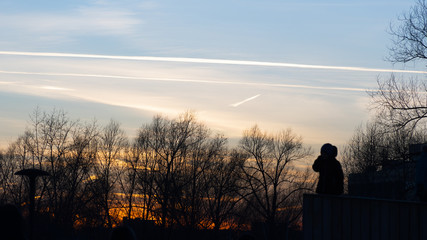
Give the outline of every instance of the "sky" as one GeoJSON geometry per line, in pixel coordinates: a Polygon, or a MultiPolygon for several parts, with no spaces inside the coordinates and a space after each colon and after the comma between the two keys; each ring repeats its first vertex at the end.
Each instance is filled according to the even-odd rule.
{"type": "Polygon", "coordinates": [[[419,64],[398,65],[386,61],[392,41],[388,32],[389,26],[398,24],[397,18],[410,8],[413,2],[404,0],[332,0],[328,1],[310,0],[260,0],[174,1],[111,0],[87,1],[25,1],[1,0],[0,8],[0,146],[6,146],[24,132],[29,123],[29,115],[37,108],[49,112],[53,109],[62,109],[73,119],[84,121],[97,119],[101,124],[113,119],[119,122],[130,138],[134,137],[138,128],[147,123],[158,113],[171,118],[190,110],[214,132],[222,133],[235,142],[242,136],[242,132],[256,124],[262,129],[273,133],[289,128],[302,137],[305,144],[318,147],[327,141],[341,147],[351,138],[357,126],[369,120],[373,113],[369,108],[370,99],[366,91],[376,90],[378,79],[387,79],[393,70],[398,77],[423,79],[427,69],[419,64]]]}

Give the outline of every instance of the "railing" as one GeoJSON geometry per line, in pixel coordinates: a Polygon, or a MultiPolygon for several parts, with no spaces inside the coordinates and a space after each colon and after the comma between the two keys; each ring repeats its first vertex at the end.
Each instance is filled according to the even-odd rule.
{"type": "Polygon", "coordinates": [[[344,196],[320,195],[304,194],[303,217],[304,240],[315,240],[343,239],[354,240],[385,239],[389,240],[398,239],[427,239],[427,203],[411,202],[344,196]]]}

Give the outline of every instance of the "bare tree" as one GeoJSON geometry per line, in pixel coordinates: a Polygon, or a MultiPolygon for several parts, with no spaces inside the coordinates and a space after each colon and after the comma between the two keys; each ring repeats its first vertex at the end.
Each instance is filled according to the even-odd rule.
{"type": "Polygon", "coordinates": [[[115,191],[117,187],[120,172],[119,168],[121,167],[120,162],[122,158],[123,151],[127,144],[127,139],[124,132],[120,127],[119,123],[113,120],[111,120],[104,128],[99,137],[97,147],[97,160],[95,168],[96,176],[96,186],[98,186],[98,192],[100,195],[100,205],[104,219],[105,224],[110,227],[114,224],[110,211],[113,209],[115,197],[115,191]]]}
{"type": "Polygon", "coordinates": [[[155,185],[155,179],[157,175],[158,171],[155,160],[157,155],[154,149],[158,149],[151,147],[158,145],[154,143],[153,144],[152,140],[150,128],[148,126],[144,128],[141,128],[139,132],[134,146],[135,148],[137,159],[136,157],[133,165],[137,174],[137,189],[142,199],[141,200],[140,208],[142,209],[142,218],[145,220],[151,220],[155,214],[155,195],[157,187],[155,185]]]}
{"type": "Polygon", "coordinates": [[[19,137],[17,141],[9,145],[6,151],[2,156],[0,166],[1,187],[0,194],[0,202],[10,202],[16,204],[20,204],[25,195],[24,193],[25,189],[25,184],[22,178],[15,175],[15,172],[24,169],[28,162],[27,156],[28,152],[24,143],[26,136],[24,135],[19,137]]]}
{"type": "Polygon", "coordinates": [[[184,221],[185,226],[194,229],[199,228],[203,222],[207,219],[204,210],[204,206],[205,202],[204,195],[211,183],[205,181],[204,177],[208,172],[212,170],[215,163],[224,153],[227,140],[221,135],[211,138],[208,130],[204,125],[199,124],[197,129],[191,139],[191,143],[188,147],[188,155],[186,159],[183,192],[183,196],[179,202],[180,215],[184,221]]]}
{"type": "Polygon", "coordinates": [[[425,129],[419,128],[414,130],[411,128],[402,128],[396,131],[389,131],[389,128],[376,121],[357,127],[353,136],[348,143],[344,152],[344,166],[347,173],[360,173],[380,170],[385,166],[400,164],[411,161],[411,157],[409,153],[409,145],[425,141],[425,129]]]}
{"type": "Polygon", "coordinates": [[[180,197],[180,191],[177,187],[175,182],[177,177],[180,164],[179,162],[181,155],[185,153],[181,149],[184,144],[187,133],[183,136],[172,128],[174,124],[172,121],[160,116],[155,116],[151,124],[145,127],[148,131],[148,142],[149,150],[152,154],[151,159],[155,163],[154,168],[150,169],[150,174],[153,174],[154,178],[153,190],[155,193],[155,202],[159,205],[159,209],[156,209],[155,214],[157,219],[160,219],[160,222],[163,227],[170,226],[173,224],[172,208],[174,208],[175,204],[174,198],[180,197]]]}
{"type": "Polygon", "coordinates": [[[220,135],[212,137],[208,128],[196,120],[194,114],[187,112],[174,119],[170,119],[160,116],[154,117],[152,123],[144,126],[140,129],[136,143],[139,159],[132,164],[139,167],[135,171],[138,177],[139,191],[143,198],[144,213],[145,217],[154,216],[159,219],[162,226],[183,226],[193,229],[198,228],[207,217],[204,213],[204,194],[207,188],[205,176],[212,168],[218,157],[224,154],[226,139],[220,135]]]}
{"type": "MultiPolygon", "coordinates": [[[[427,115],[427,86],[425,81],[419,81],[415,79],[406,80],[402,79],[398,79],[394,74],[386,81],[378,80],[379,90],[370,93],[374,107],[379,113],[384,123],[393,130],[408,127],[415,128],[415,126],[425,119],[427,115]]],[[[412,8],[406,13],[401,16],[397,25],[391,25],[390,32],[393,37],[393,45],[390,49],[389,61],[404,63],[411,61],[422,60],[427,60],[427,5],[425,0],[417,0],[412,8]]]]}
{"type": "Polygon", "coordinates": [[[148,147],[148,138],[146,129],[140,129],[138,135],[134,141],[133,145],[127,147],[124,153],[124,159],[126,167],[122,169],[121,179],[119,177],[120,186],[123,196],[122,204],[124,209],[126,209],[126,215],[129,219],[137,217],[147,220],[151,220],[153,215],[154,201],[154,192],[153,188],[154,180],[154,176],[153,171],[156,163],[152,157],[152,153],[148,147]]]}
{"type": "Polygon", "coordinates": [[[55,223],[71,228],[77,223],[82,223],[86,221],[90,221],[85,212],[89,212],[88,207],[93,198],[88,197],[93,170],[96,148],[94,148],[98,130],[95,122],[88,124],[82,124],[77,121],[73,121],[68,118],[67,114],[62,111],[54,110],[48,113],[36,109],[30,116],[30,125],[22,136],[10,144],[6,152],[5,161],[1,163],[2,177],[8,181],[3,188],[11,200],[18,204],[25,200],[21,191],[25,189],[22,178],[14,175],[16,171],[26,168],[39,168],[49,172],[51,176],[40,179],[41,184],[36,193],[38,197],[36,203],[37,208],[51,217],[55,223]]]}
{"type": "Polygon", "coordinates": [[[119,201],[122,209],[126,209],[126,215],[128,219],[131,219],[133,215],[133,207],[135,203],[135,195],[137,191],[137,175],[140,159],[139,149],[135,146],[129,146],[124,150],[123,159],[126,165],[122,170],[121,177],[117,180],[119,180],[120,189],[123,194],[122,200],[119,201]]]}
{"type": "Polygon", "coordinates": [[[44,159],[41,164],[50,175],[49,178],[45,178],[47,182],[45,182],[46,192],[49,200],[49,207],[56,216],[59,219],[63,220],[68,218],[66,203],[66,199],[70,189],[66,187],[69,182],[66,170],[66,160],[70,145],[70,133],[76,124],[76,122],[69,119],[65,112],[53,110],[51,113],[43,113],[41,121],[36,124],[40,127],[37,130],[39,139],[38,142],[45,146],[44,151],[40,152],[39,159],[44,159]]]}
{"type": "Polygon", "coordinates": [[[68,181],[62,183],[61,187],[67,190],[62,208],[65,213],[65,217],[72,226],[77,222],[84,223],[90,221],[85,215],[86,212],[90,212],[87,207],[92,200],[90,197],[90,180],[93,173],[96,156],[95,148],[96,138],[98,135],[98,127],[96,121],[83,125],[76,125],[71,132],[69,149],[66,159],[65,157],[64,176],[68,181]]]}
{"type": "Polygon", "coordinates": [[[164,227],[187,227],[191,229],[213,227],[217,230],[229,224],[238,222],[236,212],[238,204],[244,202],[265,221],[273,224],[283,220],[289,222],[301,215],[298,211],[291,213],[299,203],[301,190],[306,188],[307,180],[291,164],[309,155],[309,150],[302,146],[302,140],[290,130],[283,131],[277,134],[262,133],[256,126],[245,132],[238,150],[230,151],[227,147],[227,139],[221,134],[214,135],[204,124],[198,122],[194,114],[188,112],[172,119],[159,116],[154,117],[152,122],[141,127],[133,143],[129,144],[126,136],[119,123],[112,120],[101,129],[96,122],[86,123],[71,120],[65,112],[54,110],[48,113],[36,109],[30,116],[30,125],[22,136],[12,143],[5,152],[0,153],[0,201],[13,199],[17,204],[21,204],[25,196],[25,180],[12,174],[24,168],[36,167],[47,171],[52,175],[42,179],[42,183],[37,190],[37,205],[39,210],[52,218],[55,223],[68,227],[72,227],[81,224],[88,226],[112,226],[118,222],[120,214],[125,213],[128,218],[141,217],[146,220],[156,220],[164,227]]]}
{"type": "MultiPolygon", "coordinates": [[[[357,186],[357,184],[367,184],[363,189],[364,193],[374,195],[379,194],[375,188],[368,188],[372,182],[383,181],[401,181],[405,183],[405,187],[400,187],[396,186],[396,197],[405,198],[407,193],[413,190],[413,186],[410,184],[413,180],[414,163],[409,151],[409,145],[426,141],[425,130],[419,127],[415,129],[409,128],[402,128],[390,132],[390,128],[378,122],[374,121],[358,127],[343,152],[343,164],[346,175],[355,174],[353,180],[349,180],[349,185],[357,186]]],[[[356,191],[362,191],[357,187],[355,187],[356,191]]]]}
{"type": "Polygon", "coordinates": [[[161,207],[158,212],[162,226],[172,226],[176,224],[182,225],[185,220],[181,213],[185,206],[181,205],[181,209],[176,207],[183,203],[182,200],[185,196],[185,188],[188,183],[187,179],[188,175],[188,166],[199,160],[196,159],[190,160],[193,148],[206,139],[205,127],[197,122],[194,115],[190,113],[181,114],[177,119],[170,120],[160,116],[154,117],[152,124],[145,126],[149,133],[148,142],[149,149],[153,153],[152,157],[155,163],[155,167],[151,170],[154,177],[155,189],[156,203],[161,207]]]}
{"type": "Polygon", "coordinates": [[[343,165],[346,173],[353,173],[370,172],[375,171],[380,168],[383,162],[388,156],[385,138],[387,134],[381,124],[374,122],[372,123],[368,123],[364,126],[360,126],[356,129],[354,134],[343,152],[343,165]]]}
{"type": "Polygon", "coordinates": [[[414,60],[423,60],[427,59],[427,5],[425,0],[417,0],[415,5],[410,10],[410,11],[404,14],[398,19],[400,23],[396,26],[390,26],[390,32],[394,38],[394,46],[390,48],[390,60],[394,62],[408,62],[414,60]]]}
{"type": "Polygon", "coordinates": [[[65,199],[69,197],[69,190],[66,186],[69,181],[65,169],[67,156],[70,144],[70,133],[77,123],[76,121],[71,121],[64,111],[52,110],[50,113],[44,112],[37,108],[30,116],[31,122],[30,128],[27,129],[24,137],[19,139],[16,146],[20,146],[18,155],[21,155],[22,168],[26,168],[33,167],[45,170],[49,172],[50,176],[42,179],[42,186],[38,193],[39,197],[36,203],[37,208],[42,208],[50,213],[60,222],[63,220],[67,221],[69,215],[65,213],[70,209],[66,206],[65,199]]]}
{"type": "Polygon", "coordinates": [[[248,154],[248,159],[243,169],[243,181],[244,190],[243,194],[244,198],[253,211],[257,212],[262,218],[270,226],[272,230],[276,223],[282,220],[278,218],[279,209],[290,207],[288,202],[294,194],[307,188],[307,183],[298,178],[297,171],[291,164],[310,155],[310,150],[303,147],[302,139],[293,133],[290,129],[282,131],[274,135],[262,132],[257,125],[245,131],[240,142],[240,146],[244,153],[248,154]]]}
{"type": "Polygon", "coordinates": [[[2,202],[10,202],[19,205],[25,197],[26,185],[23,178],[15,175],[16,172],[25,168],[29,166],[29,161],[30,153],[27,142],[30,138],[30,134],[27,130],[22,136],[18,137],[18,139],[14,142],[9,145],[2,157],[0,165],[1,183],[1,198],[0,198],[2,202]]]}
{"type": "Polygon", "coordinates": [[[235,208],[242,198],[238,193],[240,189],[239,181],[242,173],[243,165],[246,159],[245,155],[236,150],[231,151],[229,154],[226,149],[222,149],[218,154],[212,164],[212,167],[204,174],[206,190],[204,192],[204,197],[205,201],[204,208],[209,220],[209,223],[213,223],[214,230],[218,230],[225,225],[231,226],[234,224],[235,208]]]}
{"type": "Polygon", "coordinates": [[[427,116],[427,86],[425,82],[413,80],[408,81],[395,79],[396,78],[393,74],[388,81],[378,81],[379,91],[374,91],[369,93],[372,98],[372,102],[373,108],[377,110],[379,118],[383,124],[389,128],[389,130],[394,131],[395,129],[408,128],[415,128],[418,124],[423,122],[427,116]]]}

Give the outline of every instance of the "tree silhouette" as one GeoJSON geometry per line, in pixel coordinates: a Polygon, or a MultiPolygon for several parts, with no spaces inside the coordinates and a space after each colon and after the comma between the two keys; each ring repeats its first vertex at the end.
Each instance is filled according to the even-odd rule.
{"type": "MultiPolygon", "coordinates": [[[[415,128],[417,124],[424,121],[427,116],[427,94],[427,86],[425,81],[419,81],[415,79],[400,79],[392,74],[388,80],[378,80],[378,91],[373,91],[369,93],[372,99],[373,108],[377,110],[383,124],[392,129],[408,128],[415,128]]],[[[393,38],[393,45],[390,49],[389,61],[403,63],[420,60],[423,61],[427,60],[427,5],[425,0],[417,0],[414,6],[407,13],[402,15],[399,19],[399,24],[390,26],[390,32],[393,38]]]]}
{"type": "Polygon", "coordinates": [[[112,120],[102,127],[96,121],[85,123],[71,120],[65,112],[56,110],[46,113],[37,108],[30,116],[30,124],[23,134],[10,144],[5,151],[0,152],[0,201],[21,205],[26,200],[26,181],[10,173],[27,168],[36,168],[47,171],[51,176],[42,178],[36,193],[36,209],[53,224],[68,229],[82,227],[112,227],[119,223],[123,217],[153,220],[161,227],[170,229],[183,228],[192,233],[198,229],[210,229],[233,228],[242,223],[248,224],[250,220],[266,221],[272,225],[279,222],[292,222],[301,214],[294,210],[301,206],[301,192],[308,187],[308,175],[293,167],[292,163],[308,156],[309,150],[303,147],[301,138],[289,130],[274,134],[264,133],[256,126],[246,131],[237,149],[229,149],[227,139],[221,134],[214,134],[189,111],[171,119],[159,115],[139,129],[134,140],[130,143],[118,122],[112,120]],[[261,218],[253,218],[251,212],[257,213],[261,218]],[[246,206],[250,211],[241,211],[246,206]]]}
{"type": "Polygon", "coordinates": [[[282,131],[276,134],[270,134],[263,132],[256,125],[243,133],[243,137],[240,142],[240,148],[249,157],[243,168],[243,173],[242,193],[244,198],[251,209],[262,217],[262,220],[266,221],[274,236],[273,230],[276,223],[291,220],[291,218],[279,219],[279,211],[292,206],[292,196],[297,193],[307,189],[312,189],[307,184],[308,182],[302,181],[296,173],[296,169],[292,166],[293,162],[300,160],[310,155],[310,149],[304,148],[302,143],[302,139],[293,133],[290,129],[282,131]]]}
{"type": "Polygon", "coordinates": [[[403,62],[403,63],[415,60],[423,60],[427,59],[427,20],[427,5],[425,0],[417,0],[415,5],[410,10],[410,11],[400,16],[398,26],[390,26],[390,32],[393,37],[394,46],[390,47],[390,55],[389,59],[394,62],[403,62]]]}
{"type": "Polygon", "coordinates": [[[97,154],[97,163],[95,166],[96,182],[99,190],[98,193],[101,197],[100,207],[103,209],[104,222],[107,226],[112,227],[114,223],[110,212],[115,203],[116,199],[115,193],[121,172],[121,166],[119,162],[122,161],[122,152],[128,143],[124,131],[120,128],[120,124],[113,120],[111,120],[103,129],[97,141],[97,145],[98,149],[97,154]]]}
{"type": "Polygon", "coordinates": [[[205,212],[214,226],[214,230],[218,230],[225,224],[231,225],[235,222],[233,218],[236,215],[235,208],[241,201],[242,197],[238,194],[240,189],[240,178],[242,173],[243,165],[246,159],[245,155],[236,150],[234,150],[229,153],[225,150],[220,151],[215,160],[211,169],[204,174],[206,190],[204,192],[204,198],[206,199],[205,208],[205,212]]]}
{"type": "MultiPolygon", "coordinates": [[[[343,153],[343,166],[346,174],[363,174],[364,181],[369,182],[374,182],[377,175],[375,173],[380,170],[383,177],[390,176],[392,180],[397,178],[405,182],[409,182],[413,181],[413,159],[409,151],[410,144],[416,144],[427,140],[423,129],[401,128],[397,130],[391,131],[389,127],[375,121],[359,126],[355,131],[352,137],[349,141],[343,153]]],[[[411,191],[414,186],[407,185],[399,194],[403,198],[407,192],[411,191]]],[[[377,194],[372,191],[372,195],[377,194]]]]}

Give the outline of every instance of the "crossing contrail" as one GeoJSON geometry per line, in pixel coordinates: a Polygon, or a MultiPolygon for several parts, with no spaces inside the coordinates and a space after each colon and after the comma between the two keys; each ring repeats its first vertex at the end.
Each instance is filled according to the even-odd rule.
{"type": "Polygon", "coordinates": [[[374,68],[354,67],[338,66],[316,65],[274,62],[254,61],[233,60],[219,59],[191,58],[169,57],[138,56],[123,56],[107,55],[85,54],[62,53],[42,52],[31,52],[9,51],[0,51],[0,55],[30,56],[47,57],[83,58],[95,58],[100,59],[123,60],[146,61],[171,62],[191,63],[212,64],[240,65],[249,66],[283,67],[288,68],[320,69],[327,70],[357,71],[366,72],[383,72],[406,73],[412,73],[423,74],[427,73],[426,71],[407,70],[385,69],[374,68]]]}
{"type": "Polygon", "coordinates": [[[262,94],[258,94],[256,95],[251,97],[244,100],[230,105],[230,106],[235,107],[236,107],[242,104],[252,100],[260,96],[262,94]]]}

